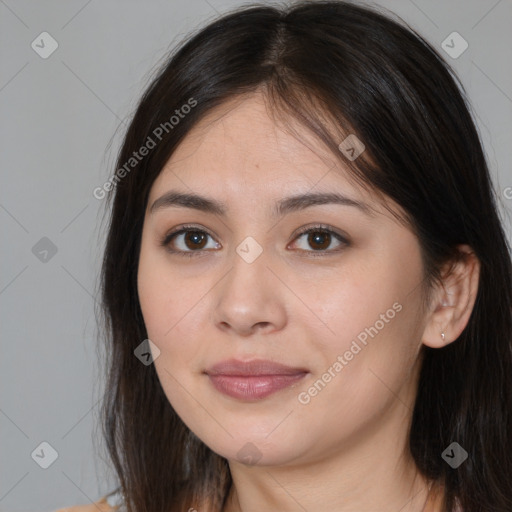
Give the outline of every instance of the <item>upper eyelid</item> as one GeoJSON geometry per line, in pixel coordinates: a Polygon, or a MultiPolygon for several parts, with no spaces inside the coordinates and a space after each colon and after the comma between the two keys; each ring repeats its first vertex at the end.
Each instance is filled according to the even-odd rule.
{"type": "MultiPolygon", "coordinates": [[[[326,231],[331,232],[343,238],[348,238],[343,232],[339,233],[337,228],[332,227],[326,224],[314,224],[314,225],[302,227],[298,231],[294,232],[294,236],[298,236],[310,230],[316,229],[320,231],[326,231]]],[[[182,233],[188,231],[195,231],[204,232],[213,238],[216,237],[206,228],[194,225],[184,225],[182,226],[178,226],[177,228],[169,230],[164,237],[174,236],[182,233]]]]}
{"type": "MultiPolygon", "coordinates": [[[[305,226],[294,233],[294,240],[303,235],[315,230],[331,233],[341,243],[349,243],[349,237],[342,233],[339,233],[337,229],[326,224],[319,223],[309,226],[305,226]]],[[[209,236],[218,243],[214,235],[209,232],[206,228],[194,225],[183,225],[169,231],[163,238],[162,243],[165,245],[169,244],[176,237],[189,231],[194,231],[203,232],[209,236]]],[[[175,252],[203,252],[203,250],[193,251],[186,251],[178,250],[175,252]]],[[[308,252],[334,252],[332,251],[305,251],[308,252]]]]}

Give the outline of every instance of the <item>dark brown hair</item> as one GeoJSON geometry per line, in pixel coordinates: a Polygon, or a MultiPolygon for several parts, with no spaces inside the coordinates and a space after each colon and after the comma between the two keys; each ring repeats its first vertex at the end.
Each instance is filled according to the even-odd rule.
{"type": "Polygon", "coordinates": [[[213,452],[184,425],[165,396],[153,365],[143,366],[133,353],[147,335],[137,295],[137,271],[143,222],[149,191],[160,171],[188,132],[211,110],[229,100],[259,90],[264,90],[274,113],[296,120],[318,137],[344,165],[349,165],[356,181],[398,202],[418,238],[423,254],[426,291],[439,279],[441,266],[457,257],[457,244],[468,244],[481,262],[478,295],[468,324],[458,339],[440,350],[422,346],[423,359],[409,440],[412,455],[422,475],[445,486],[444,511],[453,511],[457,500],[466,512],[510,512],[512,508],[512,276],[510,252],[501,223],[486,161],[463,86],[438,53],[416,32],[388,15],[344,1],[307,1],[280,8],[256,4],[237,9],[215,20],[189,38],[172,53],[144,93],[127,130],[117,160],[107,204],[111,207],[101,278],[102,310],[105,338],[106,389],[101,413],[104,438],[129,512],[186,511],[207,499],[220,512],[232,481],[226,460],[213,452]],[[350,163],[337,147],[348,133],[354,133],[366,146],[365,153],[350,163]],[[457,469],[453,469],[440,457],[444,449],[456,440],[470,455],[457,469]],[[155,141],[159,133],[158,143],[135,165],[125,165],[149,138],[155,141]],[[169,121],[178,108],[195,103],[176,123],[169,121]]]}

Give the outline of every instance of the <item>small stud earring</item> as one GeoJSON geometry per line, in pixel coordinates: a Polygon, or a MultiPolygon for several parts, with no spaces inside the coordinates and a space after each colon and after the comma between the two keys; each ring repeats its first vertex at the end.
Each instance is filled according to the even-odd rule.
{"type": "Polygon", "coordinates": [[[445,335],[443,331],[441,334],[441,336],[444,342],[445,338],[445,335]]]}

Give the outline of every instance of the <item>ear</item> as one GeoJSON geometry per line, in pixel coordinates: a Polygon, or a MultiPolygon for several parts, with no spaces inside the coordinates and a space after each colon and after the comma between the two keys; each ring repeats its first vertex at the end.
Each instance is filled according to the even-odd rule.
{"type": "Polygon", "coordinates": [[[445,275],[442,276],[442,285],[438,286],[431,302],[426,325],[422,339],[423,343],[432,348],[441,348],[456,340],[465,328],[471,315],[477,295],[480,271],[480,262],[469,245],[459,245],[460,257],[457,261],[448,263],[448,269],[444,269],[445,275]],[[444,332],[444,340],[442,334],[444,332]]]}

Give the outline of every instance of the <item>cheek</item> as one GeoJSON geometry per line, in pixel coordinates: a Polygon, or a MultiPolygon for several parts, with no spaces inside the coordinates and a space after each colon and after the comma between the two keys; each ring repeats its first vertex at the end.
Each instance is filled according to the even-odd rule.
{"type": "MultiPolygon", "coordinates": [[[[160,354],[154,361],[155,369],[166,397],[181,418],[187,423],[194,417],[189,413],[194,410],[194,404],[184,390],[193,388],[192,373],[193,363],[197,355],[198,346],[195,346],[189,330],[190,319],[188,315],[197,299],[180,289],[180,276],[170,272],[169,266],[155,251],[145,250],[144,244],[140,255],[137,281],[139,300],[148,337],[160,350],[160,354]]],[[[193,283],[186,286],[193,290],[193,283]]]]}
{"type": "Polygon", "coordinates": [[[180,275],[172,269],[166,261],[165,254],[149,246],[149,242],[143,238],[138,269],[137,281],[139,302],[149,337],[153,336],[156,340],[163,341],[172,335],[179,320],[185,316],[190,295],[187,291],[193,289],[194,284],[187,279],[187,287],[180,285],[180,275]]]}
{"type": "Polygon", "coordinates": [[[326,320],[337,336],[330,334],[315,338],[314,353],[323,355],[311,379],[297,391],[298,418],[305,423],[309,422],[325,434],[326,439],[350,438],[383,416],[389,408],[401,402],[410,404],[408,379],[415,362],[414,333],[415,322],[413,317],[414,309],[392,299],[394,294],[385,294],[379,297],[372,295],[364,303],[366,307],[355,307],[349,301],[347,308],[326,320]]]}
{"type": "Polygon", "coordinates": [[[377,376],[390,383],[398,386],[413,364],[421,343],[419,310],[421,305],[421,288],[422,270],[420,254],[415,244],[410,243],[405,247],[391,248],[363,261],[354,261],[338,274],[335,280],[326,276],[324,280],[317,281],[314,287],[299,291],[307,298],[318,320],[308,326],[310,331],[308,337],[316,353],[322,356],[316,369],[322,374],[335,365],[330,373],[336,374],[334,381],[360,399],[374,392],[373,386],[384,388],[377,376]],[[341,364],[338,356],[342,356],[341,364]]]}
{"type": "Polygon", "coordinates": [[[353,263],[349,262],[336,273],[332,272],[316,280],[313,287],[311,282],[302,281],[304,288],[298,290],[298,295],[305,297],[310,310],[304,308],[304,319],[309,315],[309,325],[316,330],[316,334],[310,338],[324,352],[330,348],[342,353],[350,348],[351,341],[361,334],[360,338],[364,340],[365,328],[369,328],[377,322],[381,323],[380,316],[390,310],[388,316],[394,317],[396,313],[392,306],[401,296],[400,280],[395,279],[384,261],[372,260],[372,261],[353,263]]]}
{"type": "MultiPolygon", "coordinates": [[[[173,380],[164,370],[173,375],[180,376],[180,381],[192,372],[197,371],[197,363],[204,348],[199,343],[205,320],[208,316],[206,311],[207,301],[200,299],[206,294],[208,285],[201,276],[183,276],[180,272],[172,269],[164,255],[143,245],[139,261],[138,276],[138,292],[140,305],[148,337],[160,350],[160,355],[155,361],[155,366],[161,378],[173,380]]],[[[175,383],[169,382],[170,389],[176,388],[175,383]]]]}

